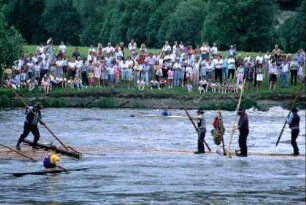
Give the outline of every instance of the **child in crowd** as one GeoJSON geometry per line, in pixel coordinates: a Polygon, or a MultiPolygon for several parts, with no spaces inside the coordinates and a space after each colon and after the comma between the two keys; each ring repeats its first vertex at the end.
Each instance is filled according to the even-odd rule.
{"type": "Polygon", "coordinates": [[[27,80],[27,84],[29,91],[31,91],[35,89],[37,86],[38,88],[38,82],[35,77],[36,76],[32,76],[31,79],[27,80]]]}
{"type": "Polygon", "coordinates": [[[160,85],[158,81],[154,78],[154,79],[150,81],[150,84],[151,90],[156,89],[160,89],[160,85]]]}
{"type": "Polygon", "coordinates": [[[47,96],[49,93],[50,87],[50,83],[51,85],[49,77],[45,74],[42,79],[41,82],[41,84],[43,88],[45,96],[47,96]]]}
{"type": "Polygon", "coordinates": [[[139,77],[136,83],[137,83],[137,86],[138,90],[143,91],[145,87],[145,82],[143,78],[144,77],[140,77],[140,79],[139,77]]]}
{"type": "Polygon", "coordinates": [[[192,84],[188,81],[187,86],[186,84],[186,89],[188,92],[192,92],[193,88],[192,84]]]}
{"type": "Polygon", "coordinates": [[[167,71],[168,79],[168,88],[172,88],[173,86],[173,72],[172,68],[169,68],[168,73],[167,71]]]}

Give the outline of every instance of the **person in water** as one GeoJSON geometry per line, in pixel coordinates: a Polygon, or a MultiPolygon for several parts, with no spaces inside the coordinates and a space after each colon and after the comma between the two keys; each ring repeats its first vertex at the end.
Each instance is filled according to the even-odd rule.
{"type": "Polygon", "coordinates": [[[239,122],[238,120],[239,138],[239,146],[241,151],[239,155],[238,152],[236,155],[240,157],[247,157],[247,139],[249,132],[249,122],[247,112],[246,114],[245,109],[241,108],[240,107],[237,113],[240,117],[239,122]]]}
{"type": "Polygon", "coordinates": [[[292,110],[292,114],[289,117],[287,121],[288,124],[290,129],[291,129],[291,144],[293,148],[294,153],[292,154],[296,156],[299,155],[299,148],[298,148],[296,140],[299,134],[299,126],[300,118],[298,114],[297,115],[298,110],[297,108],[293,108],[292,110]]]}
{"type": "Polygon", "coordinates": [[[198,130],[198,150],[193,154],[200,154],[205,153],[204,140],[206,132],[206,121],[204,115],[204,110],[200,108],[200,109],[197,110],[197,116],[193,117],[192,118],[192,119],[197,120],[198,130]]]}
{"type": "Polygon", "coordinates": [[[170,114],[169,109],[166,105],[166,107],[164,107],[161,114],[163,115],[161,116],[169,116],[170,114]]]}
{"type": "Polygon", "coordinates": [[[24,124],[24,129],[22,134],[21,134],[17,144],[16,147],[17,150],[20,150],[20,144],[27,136],[31,131],[34,136],[33,145],[33,149],[37,149],[36,145],[40,137],[40,133],[38,127],[38,122],[43,125],[45,126],[45,124],[42,120],[41,115],[41,110],[43,107],[41,103],[36,103],[34,107],[27,107],[26,111],[25,112],[26,118],[24,124]]]}
{"type": "Polygon", "coordinates": [[[47,169],[54,168],[58,168],[64,170],[65,172],[69,172],[67,171],[69,170],[60,163],[60,159],[58,155],[56,153],[56,148],[55,146],[51,146],[49,149],[49,151],[45,156],[43,162],[43,166],[47,169]]]}

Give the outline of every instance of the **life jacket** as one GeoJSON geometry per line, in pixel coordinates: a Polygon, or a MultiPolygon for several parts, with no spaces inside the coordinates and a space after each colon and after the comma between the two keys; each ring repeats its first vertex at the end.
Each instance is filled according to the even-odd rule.
{"type": "Polygon", "coordinates": [[[44,159],[43,164],[45,168],[55,168],[56,166],[56,165],[51,163],[51,158],[52,154],[47,154],[44,159]]]}
{"type": "Polygon", "coordinates": [[[219,127],[219,121],[218,117],[215,117],[213,123],[212,124],[215,130],[216,129],[219,127]]]}

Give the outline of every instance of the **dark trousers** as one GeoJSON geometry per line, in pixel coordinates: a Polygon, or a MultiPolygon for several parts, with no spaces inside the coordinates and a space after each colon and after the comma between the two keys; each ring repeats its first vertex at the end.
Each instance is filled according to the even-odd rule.
{"type": "Polygon", "coordinates": [[[249,132],[248,128],[247,130],[239,130],[240,134],[239,135],[239,146],[241,151],[241,155],[246,155],[247,157],[247,137],[249,133],[249,132]]]}
{"type": "Polygon", "coordinates": [[[291,132],[291,144],[293,148],[295,156],[296,155],[300,154],[299,153],[299,150],[296,142],[297,136],[298,138],[299,130],[297,129],[293,130],[291,132]]]}
{"type": "Polygon", "coordinates": [[[199,129],[198,140],[198,152],[203,153],[205,153],[204,140],[206,132],[206,129],[199,129]]]}
{"type": "Polygon", "coordinates": [[[297,83],[297,70],[291,70],[290,73],[291,73],[290,84],[292,85],[296,85],[297,83]]]}
{"type": "Polygon", "coordinates": [[[235,79],[235,69],[228,69],[228,79],[235,79]]]}
{"type": "Polygon", "coordinates": [[[221,84],[223,82],[222,79],[222,69],[215,69],[215,81],[216,81],[218,77],[221,84]]]}
{"type": "Polygon", "coordinates": [[[38,128],[37,125],[32,125],[26,122],[24,124],[24,130],[20,137],[18,141],[18,145],[19,144],[27,137],[31,131],[34,136],[33,147],[36,147],[38,141],[40,137],[40,133],[38,128]]]}

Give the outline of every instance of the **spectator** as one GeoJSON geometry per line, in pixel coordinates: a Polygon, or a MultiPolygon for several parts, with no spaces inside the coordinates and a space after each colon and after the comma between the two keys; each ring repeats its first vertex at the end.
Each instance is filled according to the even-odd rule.
{"type": "Polygon", "coordinates": [[[46,97],[49,93],[50,89],[50,80],[46,74],[45,74],[42,79],[41,82],[42,87],[45,95],[46,97]]]}
{"type": "Polygon", "coordinates": [[[67,50],[66,46],[62,40],[61,43],[58,48],[60,54],[61,53],[63,55],[67,54],[66,53],[66,48],[67,50]]]}

